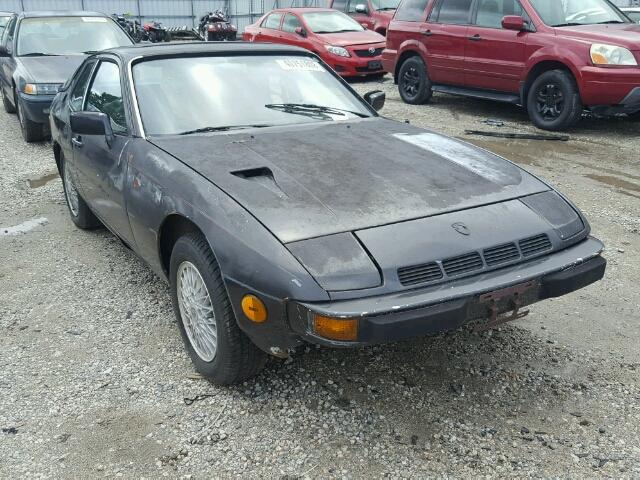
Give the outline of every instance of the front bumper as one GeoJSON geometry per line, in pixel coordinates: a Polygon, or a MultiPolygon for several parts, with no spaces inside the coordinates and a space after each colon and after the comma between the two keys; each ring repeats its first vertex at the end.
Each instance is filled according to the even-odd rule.
{"type": "Polygon", "coordinates": [[[49,126],[49,115],[51,104],[56,95],[29,95],[22,93],[19,94],[22,110],[26,118],[33,122],[49,126]]]}
{"type": "MultiPolygon", "coordinates": [[[[455,329],[470,321],[489,317],[486,305],[480,303],[480,296],[488,293],[531,282],[533,286],[519,300],[519,305],[523,307],[545,299],[561,296],[585,287],[601,279],[606,269],[606,260],[600,256],[604,245],[598,240],[591,237],[581,243],[559,252],[530,262],[445,284],[423,289],[401,292],[389,295],[317,304],[290,302],[288,310],[288,317],[292,329],[306,341],[329,346],[343,347],[376,344],[455,329]],[[353,342],[339,342],[319,337],[311,329],[311,319],[314,313],[333,318],[358,318],[358,339],[353,342]]],[[[500,314],[513,310],[510,301],[506,300],[497,305],[500,314]]]]}
{"type": "Polygon", "coordinates": [[[605,68],[589,66],[581,69],[581,86],[580,91],[583,104],[595,111],[607,111],[601,113],[634,113],[640,110],[640,68],[636,67],[624,68],[605,68]]]}
{"type": "MultiPolygon", "coordinates": [[[[322,55],[323,61],[333,68],[340,76],[347,77],[372,75],[385,73],[382,64],[382,58],[379,54],[372,56],[361,57],[356,54],[356,50],[368,49],[369,45],[363,46],[353,46],[345,47],[351,56],[349,57],[342,57],[334,55],[328,52],[322,55]]],[[[381,50],[382,45],[372,45],[372,47],[381,50]]]]}

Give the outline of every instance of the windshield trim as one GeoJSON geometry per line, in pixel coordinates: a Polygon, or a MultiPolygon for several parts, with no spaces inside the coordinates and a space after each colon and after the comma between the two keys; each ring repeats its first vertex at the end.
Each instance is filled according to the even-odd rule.
{"type": "MultiPolygon", "coordinates": [[[[136,65],[149,61],[180,58],[217,57],[225,57],[248,56],[256,57],[263,56],[293,56],[306,57],[314,59],[318,59],[315,55],[307,51],[263,50],[265,51],[245,51],[227,52],[223,51],[215,52],[183,52],[167,54],[160,54],[145,56],[141,55],[131,58],[127,64],[128,83],[131,97],[131,103],[134,108],[135,125],[141,138],[148,140],[150,136],[160,136],[158,135],[147,135],[145,130],[139,105],[138,97],[134,80],[133,69],[136,65]]],[[[322,65],[328,73],[334,76],[363,106],[371,115],[369,118],[376,118],[380,116],[378,112],[347,82],[330,68],[326,68],[324,62],[320,60],[322,65]]],[[[274,128],[286,126],[292,127],[294,124],[289,125],[275,125],[263,128],[274,128]]],[[[367,118],[357,118],[357,120],[367,120],[367,118]]],[[[315,123],[313,122],[303,122],[300,124],[315,123]]],[[[356,119],[349,119],[341,121],[352,121],[356,119]]],[[[220,133],[230,133],[228,132],[217,132],[220,133]]]]}

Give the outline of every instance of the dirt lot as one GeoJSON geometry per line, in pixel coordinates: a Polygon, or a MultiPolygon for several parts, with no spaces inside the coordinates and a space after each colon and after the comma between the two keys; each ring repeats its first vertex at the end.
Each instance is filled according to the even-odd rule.
{"type": "Polygon", "coordinates": [[[513,141],[464,135],[465,129],[534,133],[522,111],[509,106],[438,95],[430,106],[412,107],[402,104],[391,81],[356,83],[359,92],[381,87],[388,94],[384,115],[456,136],[504,155],[560,188],[589,216],[595,234],[606,242],[609,267],[605,281],[567,297],[534,306],[529,318],[482,335],[466,329],[445,335],[351,352],[312,348],[288,361],[273,360],[258,378],[236,388],[217,388],[193,374],[171,310],[167,287],[107,231],[83,232],[74,228],[68,217],[59,178],[37,180],[54,170],[50,145],[26,145],[21,139],[15,117],[0,113],[0,478],[77,477],[290,478],[463,477],[640,477],[640,153],[640,125],[621,120],[585,119],[567,142],[513,141]],[[482,123],[487,118],[501,119],[506,125],[498,128],[482,123]],[[22,231],[11,228],[32,220],[22,231]]]}

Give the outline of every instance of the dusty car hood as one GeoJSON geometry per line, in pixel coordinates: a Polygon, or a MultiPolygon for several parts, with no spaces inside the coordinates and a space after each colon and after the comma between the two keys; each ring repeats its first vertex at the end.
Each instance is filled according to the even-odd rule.
{"type": "Polygon", "coordinates": [[[329,34],[317,34],[317,38],[329,45],[344,46],[367,44],[385,42],[385,37],[371,30],[365,30],[358,32],[345,32],[329,34]]]}
{"type": "Polygon", "coordinates": [[[556,34],[559,36],[565,36],[588,41],[595,41],[605,43],[614,43],[632,50],[640,50],[640,25],[636,24],[612,24],[608,25],[588,25],[556,28],[556,34]]]}
{"type": "Polygon", "coordinates": [[[75,56],[56,56],[34,57],[18,57],[22,65],[30,76],[32,81],[38,83],[64,83],[71,76],[86,57],[82,55],[75,56]]]}
{"type": "Polygon", "coordinates": [[[379,118],[347,122],[323,122],[305,125],[253,130],[249,133],[223,133],[177,137],[154,137],[150,141],[190,166],[238,201],[284,243],[341,232],[352,231],[499,202],[550,189],[546,185],[513,164],[497,156],[462,142],[408,125],[379,118]]]}

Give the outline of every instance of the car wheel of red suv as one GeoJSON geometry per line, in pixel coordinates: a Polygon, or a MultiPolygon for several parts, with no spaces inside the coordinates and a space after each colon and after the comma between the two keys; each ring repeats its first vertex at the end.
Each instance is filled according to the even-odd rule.
{"type": "Polygon", "coordinates": [[[570,128],[576,124],[582,116],[583,108],[578,89],[572,76],[567,72],[560,70],[552,70],[541,74],[533,83],[528,93],[527,109],[532,122],[540,129],[556,131],[570,128]]]}
{"type": "Polygon", "coordinates": [[[432,85],[427,73],[425,64],[419,57],[413,56],[404,61],[400,68],[398,76],[398,85],[400,96],[405,103],[417,105],[418,104],[423,104],[429,101],[432,96],[432,85]]]}

